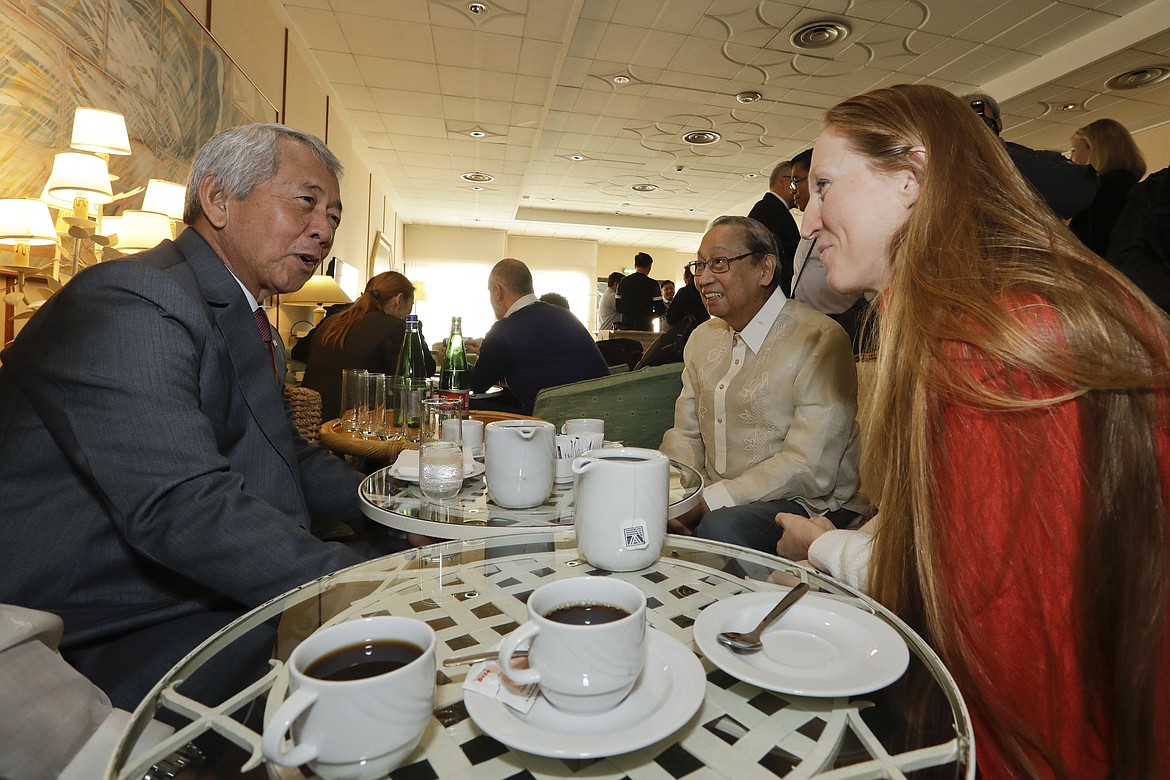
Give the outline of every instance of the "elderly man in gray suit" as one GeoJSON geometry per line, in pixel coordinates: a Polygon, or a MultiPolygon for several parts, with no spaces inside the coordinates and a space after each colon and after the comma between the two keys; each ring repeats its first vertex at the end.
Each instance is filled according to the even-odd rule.
{"type": "MultiPolygon", "coordinates": [[[[63,656],[109,694],[115,706],[132,709],[174,662],[240,613],[308,580],[363,560],[350,548],[320,541],[308,532],[311,512],[351,521],[361,518],[357,495],[360,476],[332,454],[301,439],[285,410],[262,303],[272,295],[299,289],[329,253],[340,218],[339,161],[316,137],[268,123],[234,128],[217,135],[199,152],[189,179],[182,235],[130,260],[108,262],[83,271],[40,309],[0,358],[0,600],[54,613],[64,619],[63,656]]],[[[250,657],[235,657],[191,683],[214,695],[263,670],[271,645],[259,634],[250,657]]]]}

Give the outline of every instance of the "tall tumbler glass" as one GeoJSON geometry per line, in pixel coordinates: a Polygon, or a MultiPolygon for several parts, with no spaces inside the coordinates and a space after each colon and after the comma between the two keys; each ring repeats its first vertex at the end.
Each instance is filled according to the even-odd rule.
{"type": "Polygon", "coordinates": [[[378,437],[384,429],[386,386],[386,376],[381,373],[372,373],[366,372],[361,377],[360,385],[361,389],[357,414],[357,432],[366,437],[378,437]]]}
{"type": "Polygon", "coordinates": [[[459,399],[433,399],[424,402],[423,436],[420,451],[420,487],[425,496],[432,499],[443,499],[455,497],[462,487],[464,474],[464,460],[462,446],[462,420],[464,413],[459,399]]]}
{"type": "Polygon", "coordinates": [[[341,399],[339,421],[342,429],[349,432],[356,432],[358,428],[357,422],[359,401],[363,390],[362,376],[366,373],[364,369],[343,369],[341,385],[341,399]]]}

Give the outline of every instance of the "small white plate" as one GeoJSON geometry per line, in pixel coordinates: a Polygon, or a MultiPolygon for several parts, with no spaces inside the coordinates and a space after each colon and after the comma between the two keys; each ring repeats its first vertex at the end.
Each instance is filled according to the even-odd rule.
{"type": "Polygon", "coordinates": [[[465,693],[465,706],[471,718],[481,730],[511,748],[546,757],[561,758],[595,758],[616,755],[640,749],[669,736],[686,724],[702,704],[707,681],[702,665],[693,652],[667,634],[647,628],[647,660],[642,674],[626,699],[610,712],[585,715],[567,713],[557,709],[541,696],[536,699],[529,713],[523,714],[493,698],[472,692],[465,693]]]}
{"type": "MultiPolygon", "coordinates": [[[[464,466],[464,479],[472,478],[481,475],[485,472],[485,466],[482,462],[465,461],[464,466]]],[[[419,483],[419,476],[417,472],[412,473],[409,471],[404,472],[400,470],[394,465],[389,470],[389,474],[396,479],[411,483],[419,483]]]]}
{"type": "Polygon", "coordinates": [[[901,677],[909,664],[909,651],[904,641],[892,627],[874,615],[852,606],[818,594],[807,594],[762,634],[763,649],[755,653],[739,654],[718,643],[716,635],[724,631],[749,631],[785,594],[778,592],[754,592],[731,597],[712,604],[701,612],[693,627],[694,638],[701,652],[720,669],[743,681],[777,692],[812,697],[833,697],[859,695],[886,687],[901,677]]]}

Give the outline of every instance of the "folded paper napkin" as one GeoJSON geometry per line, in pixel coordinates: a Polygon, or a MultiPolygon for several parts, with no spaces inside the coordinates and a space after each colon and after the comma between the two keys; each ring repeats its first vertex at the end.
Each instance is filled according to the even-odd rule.
{"type": "MultiPolygon", "coordinates": [[[[418,478],[420,469],[419,454],[419,449],[404,449],[400,453],[392,467],[392,472],[401,477],[418,478]]],[[[475,466],[471,451],[464,447],[463,453],[464,459],[464,476],[470,476],[475,466]]]]}

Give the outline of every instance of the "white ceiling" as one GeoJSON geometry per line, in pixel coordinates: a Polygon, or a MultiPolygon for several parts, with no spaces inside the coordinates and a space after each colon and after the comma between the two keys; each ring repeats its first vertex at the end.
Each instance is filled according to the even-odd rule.
{"type": "Polygon", "coordinates": [[[483,13],[471,13],[469,0],[282,0],[295,27],[401,200],[400,217],[408,224],[490,227],[527,235],[596,239],[601,242],[694,251],[706,222],[724,213],[745,213],[766,188],[772,165],[812,145],[823,110],[843,98],[879,86],[906,82],[935,84],[961,94],[981,88],[1002,101],[1007,138],[1037,147],[1065,150],[1070,132],[1096,118],[1112,117],[1135,131],[1170,122],[1170,79],[1136,90],[1108,90],[1104,81],[1129,69],[1170,64],[1170,0],[811,0],[805,3],[768,0],[482,0],[483,13]],[[824,19],[847,23],[847,38],[819,51],[801,52],[789,41],[794,29],[824,19]],[[687,145],[681,135],[691,130],[716,130],[723,140],[705,147],[687,145]],[[459,175],[479,171],[495,178],[478,190],[459,175]],[[760,92],[760,101],[741,105],[734,95],[746,91],[760,92]],[[630,189],[655,184],[651,193],[630,189]]]}

